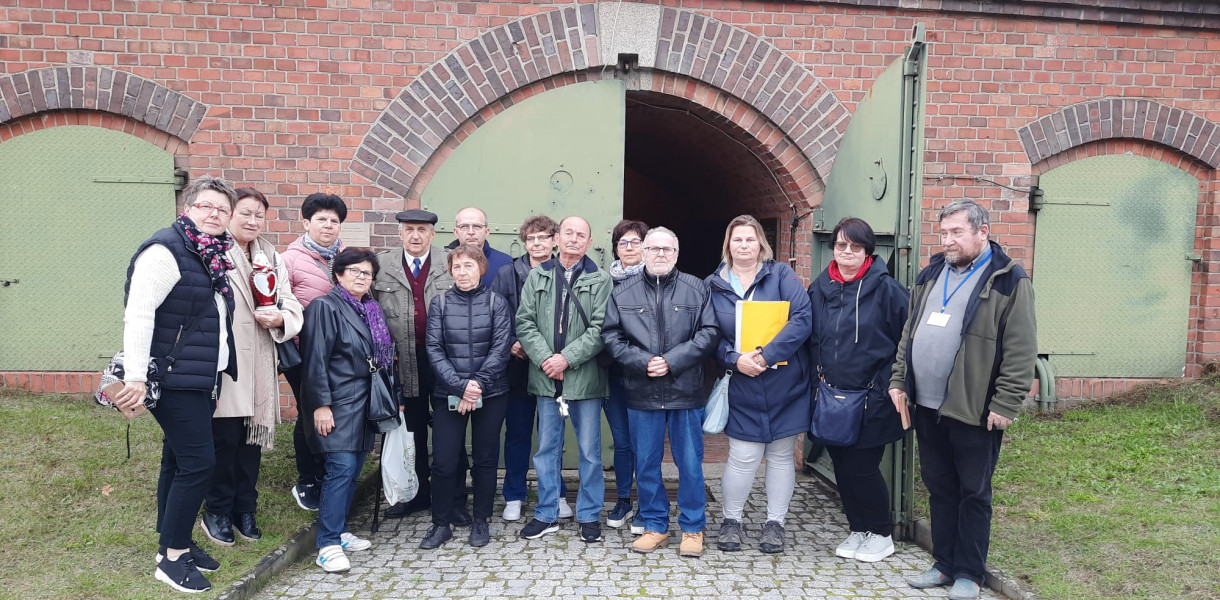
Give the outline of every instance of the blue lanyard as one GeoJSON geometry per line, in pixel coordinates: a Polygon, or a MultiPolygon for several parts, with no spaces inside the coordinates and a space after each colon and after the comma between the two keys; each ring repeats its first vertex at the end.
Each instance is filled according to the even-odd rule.
{"type": "MultiPolygon", "coordinates": [[[[962,280],[957,285],[951,293],[948,290],[948,271],[944,278],[942,307],[939,312],[943,313],[947,304],[963,285],[972,278],[973,274],[982,266],[987,263],[992,253],[989,249],[987,254],[980,258],[962,280]]],[[[947,265],[947,268],[952,269],[952,265],[947,265]]]]}

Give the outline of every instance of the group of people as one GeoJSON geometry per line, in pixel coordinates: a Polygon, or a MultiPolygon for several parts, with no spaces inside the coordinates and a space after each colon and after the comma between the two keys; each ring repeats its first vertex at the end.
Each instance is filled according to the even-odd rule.
{"type": "Polygon", "coordinates": [[[740,215],[726,227],[721,265],[704,279],[678,271],[679,239],[672,230],[624,220],[611,233],[616,260],[606,270],[587,256],[594,236],[585,219],[530,216],[517,232],[527,253],[515,259],[489,246],[486,214],[474,207],[457,212],[452,244],[435,246],[437,215],[417,208],[396,214],[402,247],[380,252],[345,247],[338,234],[348,209],[336,195],[311,194],[301,207],[305,233],[281,254],[261,236],[268,201],[256,191],[202,176],[183,191],[184,214],[137,249],[128,272],[124,340],[128,376],[115,402],[121,409],[145,402],[165,433],[158,501],[158,579],[181,591],[203,591],[211,586],[201,572],[220,567],[190,536],[202,504],[201,531],[219,545],[260,536],[255,518],[258,463],[279,419],[277,365],[297,397],[295,500],[318,515],[316,564],[330,573],[350,569],[348,553],[372,547],[346,527],[356,480],[378,431],[368,415],[376,386],[388,386],[416,443],[419,495],[386,511],[391,519],[430,509],[432,523],[419,548],[438,549],[466,526],[471,547],[489,544],[503,432],[505,521],[522,519],[535,425],[537,504],[519,536],[535,540],[558,530],[561,519],[575,516],[581,541],[601,542],[604,500],[600,420],[605,413],[613,439],[617,500],[604,517],[607,527],[631,526],[634,552],[649,553],[670,545],[670,506],[660,471],[666,437],[678,474],[679,555],[701,557],[707,520],[702,463],[706,366],[727,377],[729,459],[724,468],[718,550],[732,552],[746,547],[744,507],[760,465],[766,458],[766,521],[756,536],[759,551],[776,554],[785,550],[784,523],[794,491],[796,440],[809,430],[818,382],[867,392],[858,438],[851,446],[828,446],[851,534],[834,551],[843,557],[872,563],[894,552],[888,493],[879,465],[887,445],[903,437],[901,414],[911,409],[931,508],[935,566],[907,582],[918,588],[952,584],[950,598],[976,598],[983,575],[990,521],[990,483],[1004,430],[1015,418],[1032,379],[1035,334],[1030,279],[989,237],[988,213],[972,201],[953,202],[940,212],[942,248],[909,292],[890,275],[868,223],[851,217],[835,226],[833,261],[807,288],[789,265],[777,261],[757,219],[740,215]],[[737,304],[742,301],[783,301],[788,305],[787,324],[763,347],[737,348],[737,304]],[[575,509],[567,504],[561,469],[565,422],[571,420],[580,459],[575,509]],[[252,263],[269,260],[278,277],[276,305],[259,307],[250,288],[252,263]],[[283,361],[278,349],[298,338],[299,362],[283,361]],[[472,481],[472,511],[467,509],[467,471],[472,481]]]}

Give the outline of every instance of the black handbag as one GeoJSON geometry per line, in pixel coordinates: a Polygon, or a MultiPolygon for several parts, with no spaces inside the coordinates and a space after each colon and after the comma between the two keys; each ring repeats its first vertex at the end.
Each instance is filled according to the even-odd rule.
{"type": "Polygon", "coordinates": [[[819,376],[809,431],[811,436],[825,445],[836,446],[852,446],[858,441],[868,397],[872,388],[872,383],[865,390],[843,390],[827,383],[821,375],[821,370],[819,365],[819,376]]]}
{"type": "MultiPolygon", "coordinates": [[[[396,428],[400,425],[398,408],[399,402],[394,392],[395,388],[393,380],[394,376],[390,369],[370,368],[371,374],[370,398],[368,408],[368,419],[378,433],[386,433],[396,428]]],[[[374,365],[373,360],[369,356],[369,364],[374,365]]]]}
{"type": "Polygon", "coordinates": [[[278,360],[277,369],[282,373],[300,366],[303,360],[298,347],[294,340],[286,340],[288,341],[276,343],[278,360]]]}

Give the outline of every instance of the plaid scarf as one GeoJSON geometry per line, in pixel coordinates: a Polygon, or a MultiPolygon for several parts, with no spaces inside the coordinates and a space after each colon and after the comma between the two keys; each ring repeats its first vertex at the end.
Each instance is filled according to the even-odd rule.
{"type": "Polygon", "coordinates": [[[220,236],[214,236],[200,231],[194,222],[183,213],[176,221],[176,225],[182,227],[186,237],[195,244],[194,251],[200,256],[208,270],[211,281],[212,289],[223,296],[230,307],[234,306],[234,299],[233,292],[225,272],[234,268],[234,264],[225,253],[235,245],[235,239],[225,230],[220,236]]]}
{"type": "Polygon", "coordinates": [[[363,300],[356,300],[343,286],[336,286],[343,298],[357,313],[369,328],[374,342],[374,361],[379,368],[388,369],[393,366],[394,346],[381,309],[371,294],[366,294],[363,300]]]}

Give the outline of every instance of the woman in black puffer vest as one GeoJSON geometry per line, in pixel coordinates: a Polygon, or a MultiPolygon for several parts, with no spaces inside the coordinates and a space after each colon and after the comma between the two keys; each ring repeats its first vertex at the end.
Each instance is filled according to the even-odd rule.
{"type": "Polygon", "coordinates": [[[432,300],[427,315],[426,349],[436,378],[432,401],[433,422],[432,477],[432,526],[420,545],[421,549],[435,549],[452,537],[451,525],[457,486],[465,484],[458,481],[460,449],[465,442],[468,421],[472,428],[472,476],[474,488],[473,519],[469,540],[472,547],[485,546],[490,540],[487,520],[491,516],[496,489],[501,429],[506,416],[508,385],[506,371],[512,334],[508,303],[479,282],[487,268],[486,258],[478,247],[458,246],[449,253],[447,261],[456,286],[432,300]]]}

